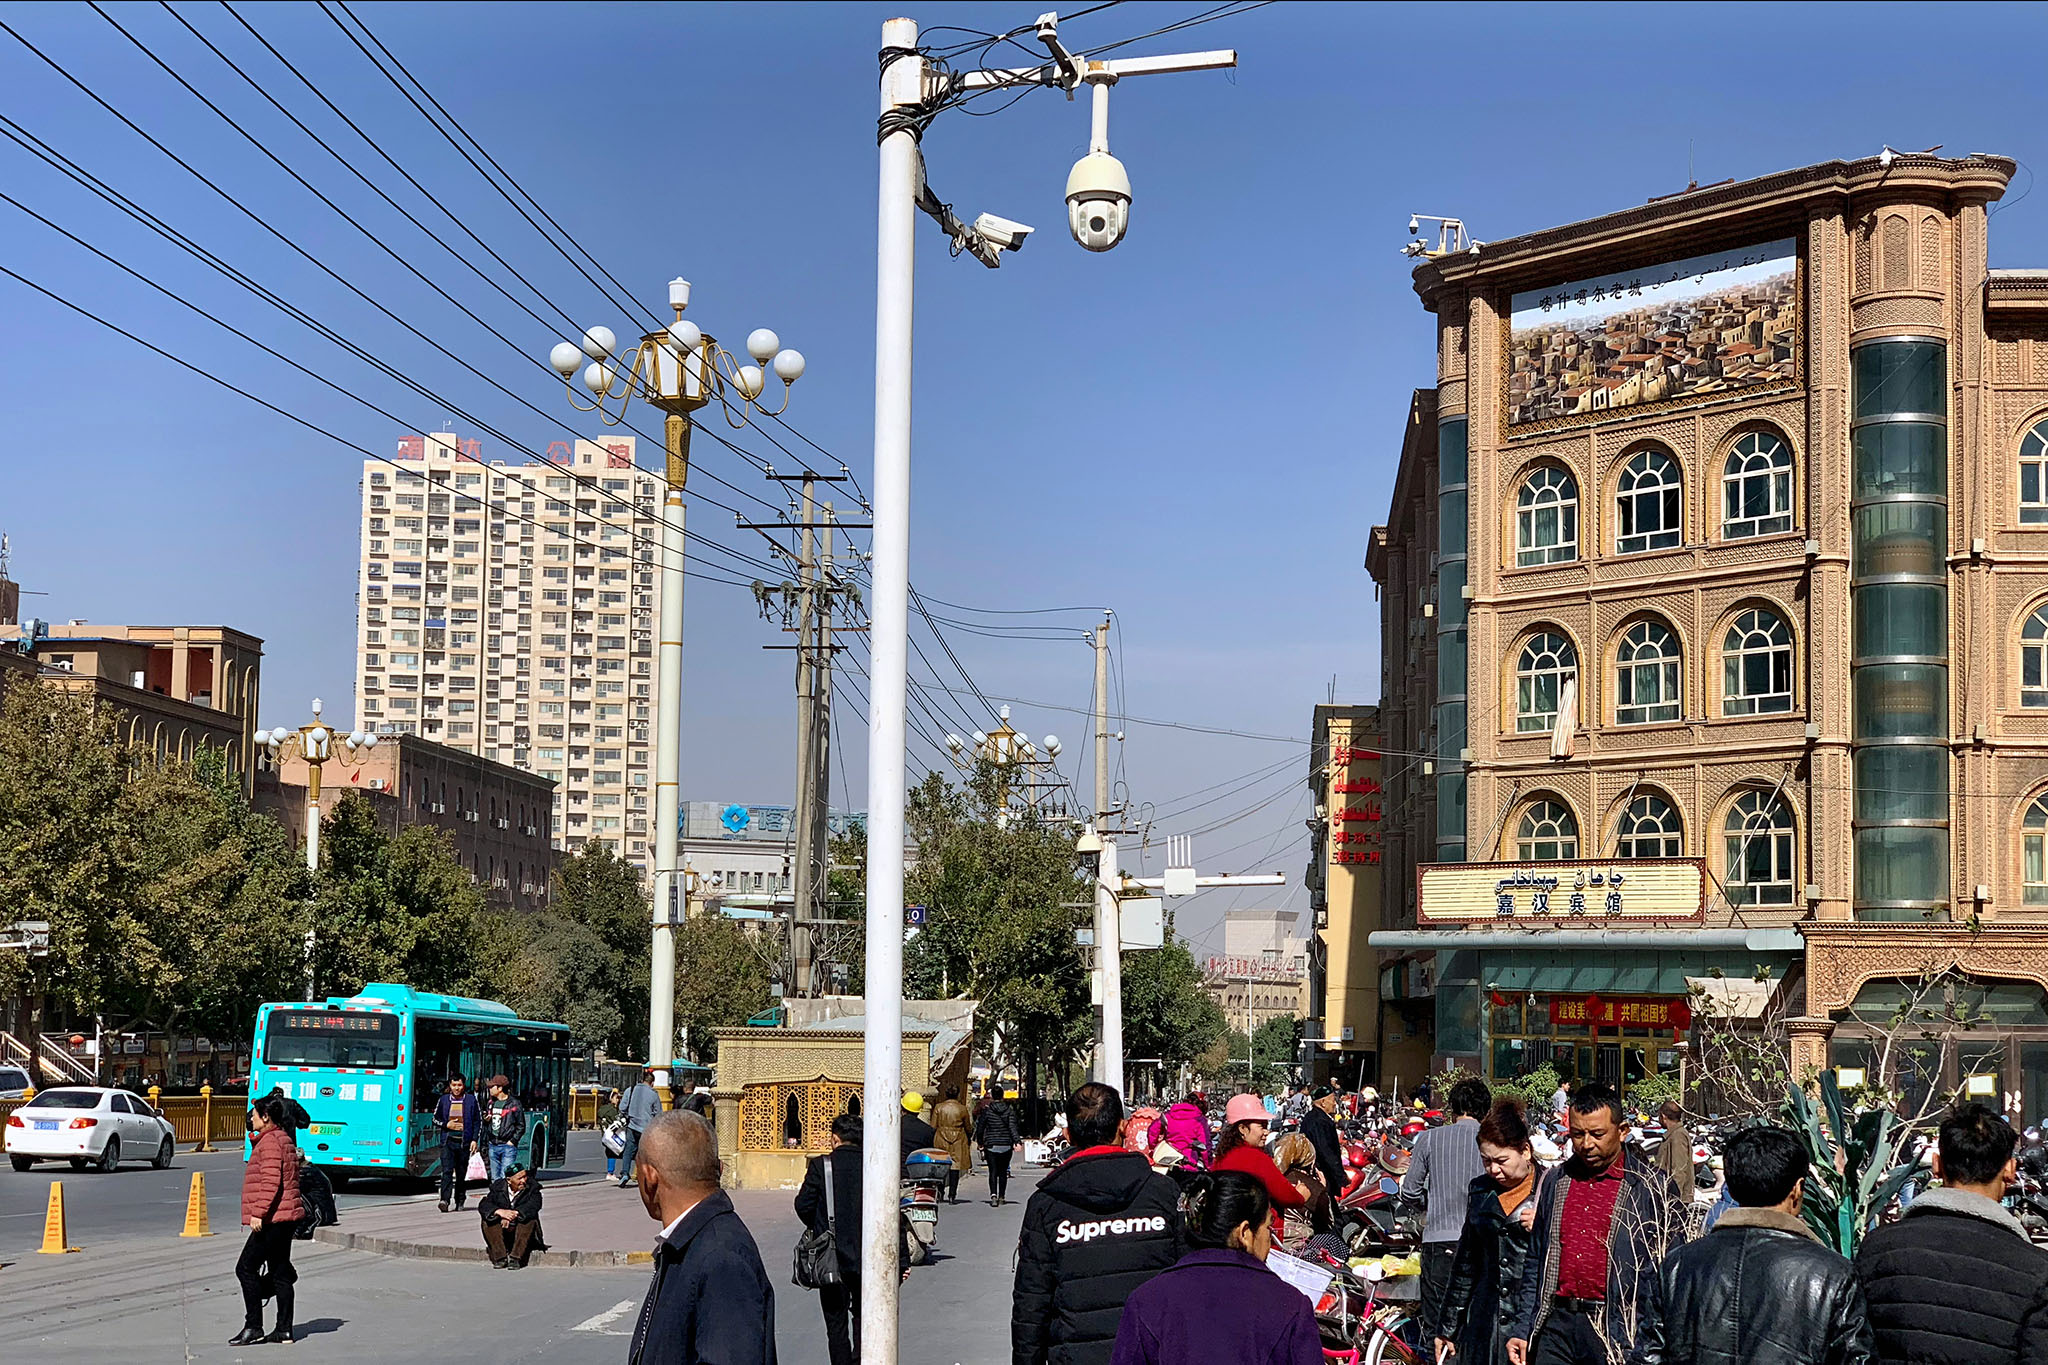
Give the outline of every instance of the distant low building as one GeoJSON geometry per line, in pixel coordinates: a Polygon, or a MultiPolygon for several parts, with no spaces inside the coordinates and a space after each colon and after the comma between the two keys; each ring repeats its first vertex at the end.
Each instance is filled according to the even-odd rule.
{"type": "Polygon", "coordinates": [[[151,749],[159,756],[189,759],[203,747],[219,750],[248,791],[252,773],[252,740],[260,691],[261,639],[223,626],[117,626],[74,620],[60,624],[37,621],[0,625],[0,651],[31,662],[38,677],[68,690],[88,693],[123,712],[123,738],[151,749]]]}
{"type": "MultiPolygon", "coordinates": [[[[459,861],[496,902],[520,909],[536,909],[546,905],[556,857],[549,826],[554,799],[554,781],[507,764],[411,735],[387,735],[357,762],[329,761],[322,770],[322,800],[328,807],[343,790],[365,795],[387,830],[426,824],[449,834],[459,861]]],[[[256,805],[276,815],[293,832],[303,829],[308,768],[296,755],[279,765],[265,758],[256,781],[256,805]]]]}

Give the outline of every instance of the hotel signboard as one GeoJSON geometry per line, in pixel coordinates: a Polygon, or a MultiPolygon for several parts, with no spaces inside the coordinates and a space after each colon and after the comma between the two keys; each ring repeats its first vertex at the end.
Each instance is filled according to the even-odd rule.
{"type": "Polygon", "coordinates": [[[1706,876],[1704,860],[1679,858],[1427,864],[1417,868],[1417,910],[1420,923],[1456,925],[1511,922],[1525,927],[1562,926],[1698,924],[1704,919],[1706,876]]]}

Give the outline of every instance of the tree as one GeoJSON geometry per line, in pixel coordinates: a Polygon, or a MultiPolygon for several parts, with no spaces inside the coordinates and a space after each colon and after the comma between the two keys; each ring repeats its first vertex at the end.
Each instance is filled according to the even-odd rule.
{"type": "Polygon", "coordinates": [[[1197,1059],[1227,1033],[1227,1023],[1220,1005],[1204,990],[1201,971],[1184,939],[1171,935],[1160,949],[1128,953],[1123,960],[1122,986],[1125,1050],[1129,1057],[1157,1059],[1167,1073],[1197,1059]]]}
{"type": "MultiPolygon", "coordinates": [[[[684,1032],[690,1058],[707,1064],[716,1058],[715,1029],[739,1026],[771,1004],[769,967],[745,927],[721,915],[701,915],[676,927],[676,988],[675,1021],[684,1032]]],[[[656,1058],[654,1065],[665,1065],[672,1058],[656,1058]]]]}
{"type": "Polygon", "coordinates": [[[90,696],[33,679],[8,685],[0,702],[0,901],[7,923],[48,923],[49,950],[31,954],[10,950],[10,974],[23,982],[29,1006],[27,1025],[32,1053],[39,1052],[44,998],[55,995],[83,1012],[96,1012],[108,1002],[110,967],[126,963],[142,932],[135,902],[136,849],[125,785],[142,758],[121,736],[116,712],[90,696]]]}
{"type": "Polygon", "coordinates": [[[909,793],[905,824],[919,846],[917,866],[906,875],[905,900],[926,906],[927,922],[905,949],[906,992],[932,998],[978,998],[977,1037],[989,1056],[1023,1065],[1027,1101],[1035,1099],[1040,1066],[1066,1069],[1093,1038],[1087,978],[1074,933],[1080,921],[1076,906],[1089,902],[1090,888],[1078,875],[1068,829],[1007,808],[996,771],[984,763],[958,788],[934,772],[909,793]]]}
{"type": "Polygon", "coordinates": [[[302,943],[311,877],[281,825],[251,811],[239,781],[220,752],[204,748],[188,763],[176,761],[140,770],[124,792],[137,832],[137,932],[131,940],[134,950],[111,974],[113,1003],[129,1015],[118,1027],[143,1019],[166,1034],[166,1059],[176,1055],[176,1041],[187,1030],[223,1037],[246,1033],[259,1003],[296,997],[303,987],[302,943]]]}
{"type": "Polygon", "coordinates": [[[503,925],[486,912],[483,894],[459,860],[446,833],[432,827],[411,826],[392,836],[383,829],[367,799],[356,793],[344,794],[322,823],[322,872],[316,902],[315,994],[349,994],[376,980],[401,981],[422,990],[489,996],[495,991],[485,969],[503,957],[503,925]]]}
{"type": "Polygon", "coordinates": [[[556,1019],[569,1025],[576,1040],[593,1044],[615,1057],[638,1057],[647,1039],[649,972],[649,904],[636,867],[617,856],[609,843],[595,839],[557,865],[549,906],[529,915],[505,915],[516,946],[487,973],[502,984],[498,997],[528,1017],[556,1019]]]}

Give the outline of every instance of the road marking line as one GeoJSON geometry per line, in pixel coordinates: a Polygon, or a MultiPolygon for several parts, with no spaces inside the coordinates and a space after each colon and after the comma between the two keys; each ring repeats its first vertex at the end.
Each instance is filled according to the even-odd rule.
{"type": "Polygon", "coordinates": [[[623,1301],[575,1326],[570,1330],[624,1336],[628,1333],[608,1331],[609,1325],[633,1309],[632,1300],[623,1301]]]}

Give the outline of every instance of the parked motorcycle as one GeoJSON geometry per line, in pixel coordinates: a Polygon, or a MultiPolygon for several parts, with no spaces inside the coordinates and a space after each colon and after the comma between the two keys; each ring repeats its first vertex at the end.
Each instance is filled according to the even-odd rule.
{"type": "Polygon", "coordinates": [[[904,1163],[900,1187],[899,1206],[908,1231],[907,1248],[911,1265],[928,1264],[938,1247],[938,1228],[939,1212],[952,1170],[951,1156],[939,1149],[921,1149],[911,1153],[904,1163]]]}

